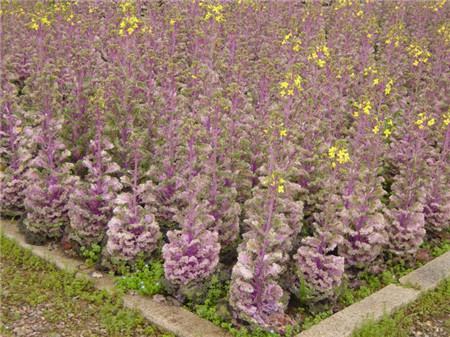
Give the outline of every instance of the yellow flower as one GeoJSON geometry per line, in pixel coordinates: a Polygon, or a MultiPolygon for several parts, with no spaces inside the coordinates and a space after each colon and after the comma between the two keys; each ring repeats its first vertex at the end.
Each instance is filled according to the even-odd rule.
{"type": "Polygon", "coordinates": [[[373,85],[378,85],[379,84],[379,80],[380,79],[376,78],[374,79],[373,80],[373,85]]]}
{"type": "Polygon", "coordinates": [[[173,26],[175,25],[176,21],[175,19],[171,19],[170,21],[170,25],[173,26]]]}
{"type": "Polygon", "coordinates": [[[337,150],[338,149],[334,146],[333,146],[329,148],[328,153],[329,158],[335,158],[337,150]]]}
{"type": "Polygon", "coordinates": [[[390,79],[386,85],[384,92],[386,96],[389,96],[391,92],[393,84],[393,80],[391,78],[391,81],[390,79]]]}
{"type": "Polygon", "coordinates": [[[432,119],[428,120],[427,125],[430,126],[430,127],[434,125],[436,121],[434,118],[430,118],[432,119]]]}
{"type": "Polygon", "coordinates": [[[320,59],[318,60],[317,61],[317,65],[321,68],[323,68],[325,66],[326,62],[324,60],[320,59]]]}
{"type": "Polygon", "coordinates": [[[301,76],[299,74],[294,80],[294,84],[300,92],[302,90],[302,86],[301,85],[303,80],[301,76]]]}
{"type": "Polygon", "coordinates": [[[363,112],[367,115],[369,115],[372,108],[371,102],[369,100],[365,102],[365,107],[364,105],[363,112]]]}
{"type": "Polygon", "coordinates": [[[292,89],[288,89],[287,94],[287,95],[292,96],[294,94],[294,90],[292,89]]]}
{"type": "Polygon", "coordinates": [[[385,129],[383,133],[386,139],[387,138],[392,134],[392,133],[391,129],[385,129]]]}
{"type": "Polygon", "coordinates": [[[350,157],[348,152],[347,149],[343,148],[339,150],[337,154],[337,161],[341,164],[348,163],[346,162],[350,161],[350,157]]]}
{"type": "Polygon", "coordinates": [[[33,22],[30,26],[30,28],[34,30],[38,30],[39,29],[39,25],[35,22],[33,22]]]}
{"type": "Polygon", "coordinates": [[[292,33],[287,33],[289,34],[285,35],[281,43],[283,45],[285,45],[289,40],[292,36],[292,33]]]}
{"type": "Polygon", "coordinates": [[[287,136],[287,130],[285,129],[281,129],[279,133],[280,137],[284,137],[287,136]]]}
{"type": "Polygon", "coordinates": [[[280,193],[284,193],[285,190],[283,185],[279,185],[277,188],[277,192],[280,193]]]}
{"type": "Polygon", "coordinates": [[[376,124],[372,130],[374,134],[378,134],[379,132],[379,126],[377,123],[377,126],[376,124]]]}
{"type": "Polygon", "coordinates": [[[50,25],[50,22],[47,17],[42,17],[40,20],[42,24],[47,25],[47,26],[50,25]]]}
{"type": "Polygon", "coordinates": [[[289,85],[290,84],[286,81],[282,81],[284,82],[280,82],[279,85],[281,89],[287,89],[289,85]]]}

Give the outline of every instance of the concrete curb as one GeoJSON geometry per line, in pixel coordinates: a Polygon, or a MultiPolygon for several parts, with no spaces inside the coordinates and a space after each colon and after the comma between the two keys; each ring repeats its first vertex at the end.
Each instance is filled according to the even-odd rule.
{"type": "MultiPolygon", "coordinates": [[[[137,295],[125,295],[123,298],[123,303],[125,307],[139,310],[144,317],[153,324],[165,331],[170,332],[180,337],[232,337],[229,333],[206,320],[201,318],[184,308],[155,301],[148,297],[137,295]]],[[[0,219],[0,230],[6,237],[13,240],[22,247],[30,250],[35,255],[55,265],[60,269],[75,273],[75,277],[82,277],[90,279],[94,284],[96,288],[110,292],[114,292],[114,282],[111,276],[103,274],[102,278],[96,278],[91,275],[95,270],[91,268],[82,268],[83,263],[78,260],[65,256],[63,251],[59,248],[53,248],[50,246],[35,246],[26,243],[24,237],[19,231],[17,225],[13,222],[7,222],[0,219]]]]}
{"type": "Polygon", "coordinates": [[[355,329],[359,327],[362,323],[368,319],[379,320],[384,314],[388,314],[402,306],[413,301],[419,296],[420,292],[410,288],[406,288],[391,284],[358,302],[336,313],[307,330],[303,331],[296,337],[347,337],[351,335],[355,329]]]}
{"type": "MultiPolygon", "coordinates": [[[[336,313],[307,330],[300,333],[295,337],[348,337],[368,319],[379,320],[384,314],[390,314],[401,307],[414,301],[421,294],[435,287],[443,280],[450,277],[450,252],[446,253],[400,279],[400,285],[391,284],[358,302],[336,313]],[[418,290],[407,287],[411,285],[416,286],[418,290]]],[[[125,295],[123,299],[125,307],[139,310],[146,319],[160,328],[181,337],[232,337],[229,333],[183,308],[155,301],[148,297],[136,295],[125,295]]],[[[65,256],[61,249],[48,246],[34,246],[26,243],[16,224],[12,221],[0,221],[0,230],[7,237],[14,240],[22,247],[30,250],[36,255],[54,264],[59,268],[72,272],[78,277],[86,277],[92,281],[96,288],[113,292],[115,288],[113,280],[108,274],[100,278],[95,278],[90,275],[95,271],[91,268],[83,268],[83,263],[78,260],[65,256]]]]}
{"type": "Polygon", "coordinates": [[[421,267],[413,271],[400,279],[400,284],[408,286],[411,285],[418,288],[422,291],[426,291],[431,290],[437,286],[442,280],[450,277],[450,251],[434,259],[428,263],[421,267]]]}

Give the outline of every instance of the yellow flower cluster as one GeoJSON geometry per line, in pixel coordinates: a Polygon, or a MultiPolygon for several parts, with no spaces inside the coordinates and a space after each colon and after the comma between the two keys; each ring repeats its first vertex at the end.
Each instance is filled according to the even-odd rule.
{"type": "Polygon", "coordinates": [[[49,26],[51,25],[51,21],[49,20],[47,16],[41,16],[43,17],[32,18],[30,23],[29,24],[29,28],[30,28],[37,31],[40,28],[44,26],[49,26]]]}
{"type": "Polygon", "coordinates": [[[291,33],[289,33],[285,35],[281,43],[281,45],[285,45],[289,42],[292,46],[292,50],[296,52],[299,52],[301,49],[302,42],[300,38],[297,36],[293,36],[293,34],[291,33]]]}
{"type": "Polygon", "coordinates": [[[128,1],[123,1],[118,4],[120,9],[123,14],[126,14],[135,13],[135,5],[134,1],[130,0],[126,0],[128,1]]]}
{"type": "Polygon", "coordinates": [[[376,67],[369,66],[369,67],[364,68],[363,73],[364,77],[371,75],[375,76],[372,81],[373,85],[377,85],[380,83],[380,79],[377,77],[376,76],[378,73],[378,69],[377,71],[376,67]]]}
{"type": "Polygon", "coordinates": [[[317,65],[319,68],[323,68],[325,66],[327,59],[331,58],[330,57],[330,54],[329,49],[326,45],[322,45],[315,48],[315,50],[307,57],[308,61],[314,61],[317,65]]]}
{"type": "Polygon", "coordinates": [[[418,114],[418,118],[415,122],[419,129],[423,129],[426,125],[430,127],[434,125],[436,122],[435,118],[430,118],[425,114],[427,113],[423,112],[418,114]]]}
{"type": "Polygon", "coordinates": [[[137,29],[140,22],[140,21],[136,16],[132,15],[133,16],[127,16],[123,17],[119,25],[120,29],[119,27],[118,34],[121,36],[125,36],[125,31],[129,35],[130,35],[137,29]]]}
{"type": "Polygon", "coordinates": [[[356,109],[353,113],[353,115],[356,119],[357,118],[359,117],[361,112],[365,114],[366,115],[370,115],[371,111],[373,107],[371,101],[367,99],[368,100],[364,100],[361,102],[354,102],[353,105],[356,109]]]}
{"type": "Polygon", "coordinates": [[[398,24],[393,26],[389,31],[386,39],[384,44],[389,45],[393,44],[395,48],[399,47],[402,42],[404,43],[407,42],[407,38],[405,34],[404,33],[404,23],[402,22],[398,24]]]}
{"type": "Polygon", "coordinates": [[[441,1],[433,2],[424,2],[427,4],[423,7],[426,8],[433,10],[431,11],[437,12],[441,9],[443,8],[447,1],[448,0],[439,0],[441,1]]]}
{"type": "Polygon", "coordinates": [[[448,22],[443,24],[438,28],[437,32],[438,34],[443,36],[445,42],[447,45],[450,41],[450,23],[448,22]]]}
{"type": "Polygon", "coordinates": [[[60,2],[55,2],[52,7],[53,11],[56,13],[66,13],[70,11],[71,11],[72,5],[72,3],[68,1],[58,1],[60,2]]]}
{"type": "Polygon", "coordinates": [[[363,73],[364,77],[366,77],[370,75],[377,75],[378,73],[378,69],[377,71],[376,67],[368,66],[370,67],[366,67],[363,69],[363,73]]]}
{"type": "Polygon", "coordinates": [[[387,83],[385,87],[384,92],[386,96],[389,96],[392,90],[393,84],[394,84],[393,79],[390,79],[387,83]]]}
{"type": "Polygon", "coordinates": [[[300,74],[294,77],[292,73],[287,73],[285,77],[285,80],[279,83],[279,87],[280,91],[279,92],[282,97],[286,96],[291,96],[294,94],[295,88],[300,93],[303,89],[302,84],[304,80],[303,79],[300,74]]]}
{"type": "Polygon", "coordinates": [[[271,173],[273,174],[269,177],[267,177],[263,178],[262,184],[265,186],[269,186],[276,187],[278,193],[284,193],[285,191],[285,185],[286,181],[277,173],[271,173]]]}
{"type": "Polygon", "coordinates": [[[391,118],[387,118],[384,122],[377,121],[377,123],[372,130],[372,131],[374,134],[378,134],[379,132],[381,127],[383,127],[383,135],[386,139],[389,138],[392,133],[394,128],[394,124],[392,119],[391,118]]]}
{"type": "Polygon", "coordinates": [[[450,125],[450,108],[448,112],[444,114],[443,119],[443,126],[446,127],[450,125]]]}
{"type": "Polygon", "coordinates": [[[336,3],[334,8],[336,11],[340,9],[348,6],[352,6],[353,2],[352,0],[338,0],[336,3]]]}
{"type": "Polygon", "coordinates": [[[342,145],[338,144],[331,146],[328,151],[328,156],[332,161],[331,165],[334,169],[337,165],[337,163],[342,164],[344,164],[350,161],[350,156],[348,151],[346,147],[342,145]]]}
{"type": "Polygon", "coordinates": [[[410,57],[414,58],[413,65],[416,66],[420,64],[418,63],[427,63],[429,58],[431,57],[431,53],[417,44],[413,43],[407,47],[408,55],[409,53],[410,57]]]}
{"type": "Polygon", "coordinates": [[[224,19],[223,9],[224,9],[222,4],[216,4],[218,5],[211,4],[207,4],[202,2],[198,5],[205,8],[206,12],[205,17],[204,15],[204,20],[207,21],[211,19],[219,23],[224,22],[225,18],[224,19]]]}

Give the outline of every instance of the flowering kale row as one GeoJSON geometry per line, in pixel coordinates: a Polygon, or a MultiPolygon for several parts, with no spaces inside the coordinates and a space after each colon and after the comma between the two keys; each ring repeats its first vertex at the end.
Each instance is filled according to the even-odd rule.
{"type": "Polygon", "coordinates": [[[132,265],[138,259],[164,259],[165,280],[179,299],[184,289],[203,283],[219,271],[231,283],[228,299],[236,321],[280,332],[293,320],[285,313],[290,296],[300,296],[300,301],[316,301],[333,297],[344,279],[359,271],[382,267],[386,252],[403,259],[413,258],[424,238],[450,227],[450,111],[448,98],[450,59],[449,4],[444,1],[410,2],[340,1],[304,3],[297,1],[138,1],[66,2],[2,1],[1,12],[1,202],[3,215],[22,214],[25,233],[36,242],[59,240],[78,251],[100,244],[103,264],[113,269],[120,265],[132,265]]]}

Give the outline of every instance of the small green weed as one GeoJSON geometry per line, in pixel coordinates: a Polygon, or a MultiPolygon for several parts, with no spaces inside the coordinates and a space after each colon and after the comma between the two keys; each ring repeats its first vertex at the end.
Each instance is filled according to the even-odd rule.
{"type": "Polygon", "coordinates": [[[118,288],[124,291],[133,290],[143,295],[152,295],[164,292],[164,287],[162,282],[161,282],[164,275],[163,265],[161,261],[154,261],[149,264],[146,264],[140,261],[136,266],[136,271],[124,275],[116,279],[116,284],[118,288]]]}
{"type": "Polygon", "coordinates": [[[85,258],[85,263],[89,266],[91,267],[95,265],[99,259],[101,254],[101,246],[97,244],[94,244],[90,247],[81,247],[80,251],[82,256],[85,258]]]}

